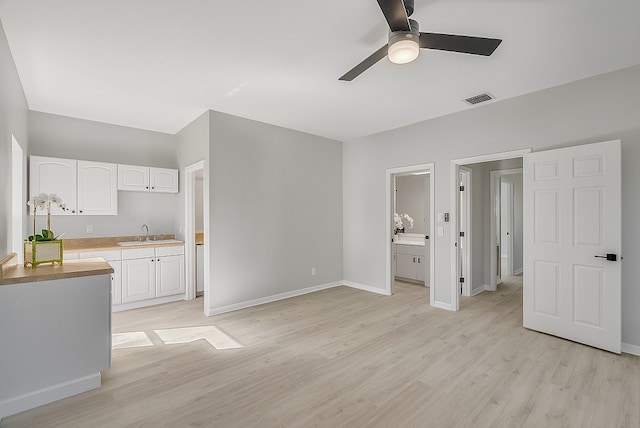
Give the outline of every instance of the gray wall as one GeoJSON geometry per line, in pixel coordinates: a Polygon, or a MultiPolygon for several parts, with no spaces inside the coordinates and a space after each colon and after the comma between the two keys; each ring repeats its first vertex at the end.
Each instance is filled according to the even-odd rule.
{"type": "MultiPolygon", "coordinates": [[[[28,129],[28,106],[7,42],[3,27],[0,22],[0,259],[12,251],[9,231],[11,226],[12,160],[12,134],[21,146],[25,155],[24,169],[25,173],[23,180],[24,186],[23,192],[25,201],[27,200],[26,157],[29,148],[28,129]]],[[[23,236],[26,236],[27,212],[25,204],[25,216],[23,236]]]]}
{"type": "Polygon", "coordinates": [[[396,177],[396,212],[399,214],[407,213],[414,221],[414,228],[409,228],[410,223],[403,218],[403,224],[405,228],[405,233],[425,234],[429,224],[429,220],[427,208],[429,200],[429,175],[405,175],[396,177]]]}
{"type": "MultiPolygon", "coordinates": [[[[623,252],[625,259],[623,266],[623,342],[640,346],[640,288],[635,285],[640,273],[640,264],[630,262],[640,257],[640,228],[635,220],[640,209],[640,196],[636,185],[640,180],[640,105],[640,65],[527,95],[497,102],[390,131],[347,142],[343,149],[344,199],[344,279],[384,290],[385,284],[385,250],[387,243],[385,228],[385,173],[388,168],[435,162],[435,212],[449,212],[451,208],[450,160],[531,147],[535,151],[616,139],[622,140],[622,190],[623,252]]],[[[450,223],[437,223],[446,229],[443,237],[435,236],[435,301],[444,305],[451,304],[450,223]]]]}
{"type": "Polygon", "coordinates": [[[210,248],[212,309],[260,298],[342,280],[342,144],[339,142],[217,112],[211,112],[210,158],[210,248]],[[311,267],[317,267],[317,276],[311,276],[311,267]]]}
{"type": "MultiPolygon", "coordinates": [[[[184,177],[185,166],[186,167],[200,161],[205,160],[205,169],[208,169],[209,145],[209,121],[210,112],[209,109],[176,134],[175,138],[176,142],[175,149],[177,166],[180,170],[181,177],[184,177]]],[[[180,180],[179,185],[179,192],[176,199],[175,218],[175,228],[180,239],[184,239],[185,209],[185,185],[184,180],[180,180]]]]}
{"type": "MultiPolygon", "coordinates": [[[[173,168],[177,167],[175,148],[175,137],[168,134],[44,113],[29,111],[29,154],[63,158],[173,168]]],[[[66,238],[141,234],[141,224],[148,224],[151,234],[176,233],[175,210],[177,195],[172,194],[118,191],[118,216],[57,216],[52,219],[52,229],[57,233],[66,232],[66,238]],[[94,230],[93,234],[86,234],[86,225],[92,225],[94,230]]]]}

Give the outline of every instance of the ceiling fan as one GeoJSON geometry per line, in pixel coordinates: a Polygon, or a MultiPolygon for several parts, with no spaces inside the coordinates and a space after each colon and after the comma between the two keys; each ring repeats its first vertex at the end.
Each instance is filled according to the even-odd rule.
{"type": "Polygon", "coordinates": [[[477,55],[490,56],[503,40],[498,39],[447,34],[420,32],[418,22],[409,18],[414,10],[414,0],[377,0],[390,28],[387,44],[382,47],[338,79],[344,81],[351,81],[387,55],[393,63],[402,64],[410,62],[417,58],[420,48],[432,49],[464,53],[477,55]]]}

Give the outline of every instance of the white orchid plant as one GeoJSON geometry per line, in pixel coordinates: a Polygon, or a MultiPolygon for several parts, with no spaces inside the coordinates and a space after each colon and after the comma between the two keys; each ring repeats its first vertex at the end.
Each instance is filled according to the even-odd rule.
{"type": "Polygon", "coordinates": [[[396,234],[400,233],[404,233],[405,229],[403,221],[404,218],[409,224],[408,228],[412,229],[414,225],[414,221],[408,214],[404,213],[402,214],[394,213],[394,220],[395,228],[394,233],[396,234]]]}
{"type": "Polygon", "coordinates": [[[34,220],[33,223],[33,235],[28,237],[28,241],[49,241],[53,240],[55,236],[51,229],[51,209],[52,205],[56,205],[63,210],[67,210],[67,207],[60,197],[55,194],[40,193],[39,195],[35,196],[26,204],[33,209],[34,220]],[[47,229],[43,229],[41,234],[36,234],[36,221],[38,209],[47,209],[47,229]]]}

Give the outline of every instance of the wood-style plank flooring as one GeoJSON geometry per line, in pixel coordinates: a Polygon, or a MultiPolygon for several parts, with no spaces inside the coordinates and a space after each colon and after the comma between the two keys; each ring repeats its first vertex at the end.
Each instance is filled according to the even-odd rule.
{"type": "MultiPolygon", "coordinates": [[[[2,419],[1,427],[264,427],[640,427],[640,358],[628,355],[616,355],[522,328],[522,279],[515,277],[499,286],[498,291],[462,299],[462,310],[456,313],[430,307],[428,288],[397,281],[394,296],[386,297],[344,287],[340,287],[208,318],[202,315],[202,299],[113,314],[114,333],[145,332],[131,339],[130,345],[146,345],[113,350],[113,368],[103,373],[102,388],[2,419]],[[204,339],[178,344],[165,344],[156,330],[214,325],[212,342],[222,349],[217,349],[204,339]]],[[[192,332],[184,335],[187,340],[198,338],[192,332]]]]}

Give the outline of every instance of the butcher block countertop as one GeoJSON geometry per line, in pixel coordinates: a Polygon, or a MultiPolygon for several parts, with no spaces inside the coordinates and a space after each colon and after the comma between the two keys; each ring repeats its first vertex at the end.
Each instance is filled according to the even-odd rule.
{"type": "Polygon", "coordinates": [[[27,267],[17,263],[17,255],[14,253],[0,260],[0,286],[7,285],[33,282],[46,281],[70,278],[99,275],[110,274],[114,272],[113,268],[105,261],[101,258],[95,259],[70,260],[65,262],[61,265],[57,264],[41,264],[37,268],[27,267]]]}
{"type": "MultiPolygon", "coordinates": [[[[132,246],[121,246],[116,243],[121,242],[130,242],[139,240],[139,236],[120,236],[118,237],[77,238],[63,239],[63,244],[64,252],[89,252],[113,250],[118,250],[134,248],[148,248],[185,245],[182,241],[167,243],[159,243],[152,240],[147,241],[143,244],[132,246]]],[[[161,235],[162,239],[175,239],[175,234],[161,235]]]]}

